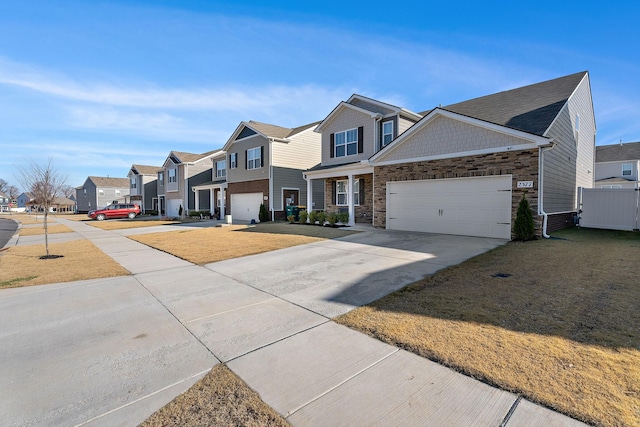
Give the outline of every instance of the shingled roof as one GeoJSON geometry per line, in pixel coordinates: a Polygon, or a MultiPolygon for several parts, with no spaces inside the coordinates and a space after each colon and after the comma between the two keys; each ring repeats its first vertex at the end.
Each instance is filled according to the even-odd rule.
{"type": "Polygon", "coordinates": [[[129,178],[117,178],[105,177],[89,176],[88,179],[92,181],[97,187],[122,188],[129,188],[129,178]]]}
{"type": "Polygon", "coordinates": [[[143,175],[156,175],[159,170],[162,170],[162,167],[157,166],[141,165],[135,164],[131,166],[139,173],[143,175]]]}
{"type": "Polygon", "coordinates": [[[245,123],[250,126],[250,127],[268,137],[282,139],[286,138],[301,132],[307,129],[315,126],[321,122],[316,122],[296,127],[297,128],[288,128],[250,120],[250,121],[245,123]]]}
{"type": "MultiPolygon", "coordinates": [[[[588,71],[584,71],[555,79],[489,95],[442,107],[443,109],[496,124],[538,135],[543,136],[569,98],[586,75],[588,71]]],[[[429,111],[420,114],[425,116],[429,111]]]]}
{"type": "Polygon", "coordinates": [[[188,163],[195,162],[199,160],[221,151],[220,149],[216,149],[211,151],[200,154],[190,153],[185,152],[173,151],[170,153],[177,157],[180,161],[184,163],[188,163]]]}
{"type": "Polygon", "coordinates": [[[596,162],[625,161],[640,160],[640,142],[599,146],[596,147],[596,162]]]}

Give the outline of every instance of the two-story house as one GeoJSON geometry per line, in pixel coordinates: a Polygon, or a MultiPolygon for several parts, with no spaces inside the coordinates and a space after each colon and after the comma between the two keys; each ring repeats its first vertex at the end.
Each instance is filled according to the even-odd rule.
{"type": "MultiPolygon", "coordinates": [[[[221,150],[215,150],[200,154],[171,151],[164,163],[162,169],[158,174],[157,188],[159,203],[159,214],[171,217],[178,217],[186,215],[196,207],[196,195],[192,188],[211,179],[211,158],[221,150]]],[[[209,194],[205,192],[199,192],[198,205],[210,205],[209,194]]]]}
{"type": "MultiPolygon", "coordinates": [[[[240,123],[223,148],[226,153],[226,178],[227,182],[226,207],[234,219],[246,221],[259,220],[260,205],[264,204],[268,211],[270,219],[284,219],[286,205],[302,205],[307,198],[307,184],[301,173],[319,162],[321,157],[321,136],[313,131],[318,122],[294,128],[288,128],[252,121],[240,123]]],[[[309,190],[321,193],[322,187],[317,185],[309,190]]]]}
{"type": "Polygon", "coordinates": [[[32,193],[28,192],[23,192],[18,196],[17,201],[17,206],[18,208],[25,209],[27,205],[27,203],[34,199],[34,197],[32,193]]]}
{"type": "MultiPolygon", "coordinates": [[[[314,130],[321,135],[322,146],[321,163],[306,171],[305,176],[310,187],[317,182],[324,182],[323,207],[316,203],[316,209],[325,209],[329,212],[337,212],[342,209],[348,210],[350,224],[357,222],[371,222],[373,217],[373,167],[368,159],[390,143],[399,135],[420,120],[422,116],[406,109],[359,95],[354,94],[346,101],[340,103],[314,130]]],[[[310,198],[306,204],[312,204],[316,201],[310,198]]]]}
{"type": "Polygon", "coordinates": [[[640,142],[598,146],[596,148],[595,179],[597,188],[629,188],[634,189],[639,188],[640,180],[639,169],[640,171],[640,142]]]}
{"type": "Polygon", "coordinates": [[[89,176],[82,185],[76,188],[76,194],[77,212],[82,213],[86,213],[91,210],[100,208],[108,205],[116,201],[124,201],[128,199],[129,195],[129,178],[118,178],[89,176]]]}
{"type": "Polygon", "coordinates": [[[129,193],[131,202],[139,205],[143,213],[150,210],[157,210],[157,185],[156,181],[158,176],[158,171],[163,168],[156,166],[141,165],[133,164],[130,169],[128,175],[130,182],[129,193]]]}
{"type": "Polygon", "coordinates": [[[520,199],[525,196],[535,211],[538,234],[546,236],[548,232],[573,224],[573,217],[577,209],[578,188],[594,187],[595,122],[588,71],[417,113],[357,95],[338,105],[316,129],[322,136],[322,163],[304,174],[309,181],[325,180],[325,207],[327,211],[349,210],[350,223],[363,220],[388,229],[504,238],[509,239],[520,199]]]}
{"type": "Polygon", "coordinates": [[[195,211],[208,211],[213,218],[222,219],[227,214],[226,207],[226,192],[227,186],[226,175],[227,171],[226,160],[226,152],[220,150],[210,158],[212,163],[211,174],[211,180],[194,186],[193,185],[192,190],[195,194],[195,211]],[[210,204],[201,204],[200,200],[205,200],[208,198],[210,204]],[[208,193],[208,197],[200,194],[202,192],[208,193]]]}

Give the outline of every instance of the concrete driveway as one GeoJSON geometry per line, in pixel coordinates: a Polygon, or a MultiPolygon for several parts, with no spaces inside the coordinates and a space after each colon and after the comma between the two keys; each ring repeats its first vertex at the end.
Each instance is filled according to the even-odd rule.
{"type": "Polygon", "coordinates": [[[5,425],[136,425],[186,389],[221,360],[291,422],[300,425],[355,424],[364,413],[371,419],[430,420],[433,425],[455,419],[461,421],[486,420],[478,425],[496,425],[524,411],[549,411],[531,404],[518,406],[517,396],[498,390],[331,322],[331,318],[444,268],[505,243],[501,240],[372,230],[351,236],[197,267],[132,241],[119,234],[96,229],[85,224],[62,221],[133,272],[133,276],[4,290],[0,291],[0,410],[5,425]],[[415,396],[395,403],[387,397],[390,386],[398,396],[415,396]],[[368,390],[366,398],[358,399],[358,389],[368,390]],[[448,404],[440,395],[458,396],[448,404]],[[417,378],[409,383],[396,373],[417,378]]]}

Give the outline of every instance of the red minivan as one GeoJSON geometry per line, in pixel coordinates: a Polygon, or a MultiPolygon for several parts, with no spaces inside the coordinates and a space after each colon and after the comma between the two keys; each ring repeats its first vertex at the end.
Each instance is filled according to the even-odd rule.
{"type": "Polygon", "coordinates": [[[135,204],[113,204],[101,209],[89,211],[88,216],[93,219],[100,220],[115,218],[128,218],[132,219],[140,214],[140,209],[139,205],[135,204]]]}

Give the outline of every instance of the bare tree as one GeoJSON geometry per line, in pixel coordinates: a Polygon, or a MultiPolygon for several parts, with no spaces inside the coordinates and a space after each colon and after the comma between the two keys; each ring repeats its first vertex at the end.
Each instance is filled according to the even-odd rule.
{"type": "Polygon", "coordinates": [[[32,193],[34,200],[40,207],[44,209],[44,220],[45,240],[46,258],[50,257],[48,242],[48,213],[61,189],[65,185],[66,177],[54,168],[51,158],[45,166],[40,165],[31,160],[28,165],[18,168],[20,173],[23,187],[32,193]]]}
{"type": "Polygon", "coordinates": [[[60,190],[61,194],[62,195],[67,198],[71,198],[73,196],[75,197],[76,192],[75,187],[66,184],[62,186],[60,190]]]}
{"type": "Polygon", "coordinates": [[[8,185],[9,185],[5,180],[0,178],[0,192],[1,192],[6,194],[8,191],[8,185]]]}
{"type": "Polygon", "coordinates": [[[19,195],[20,193],[18,188],[12,185],[8,185],[7,189],[7,193],[12,201],[16,199],[19,195]]]}

